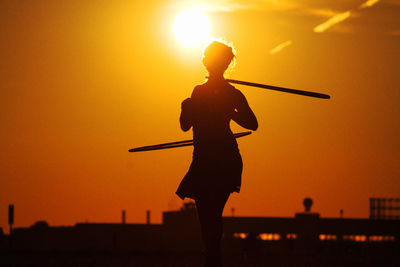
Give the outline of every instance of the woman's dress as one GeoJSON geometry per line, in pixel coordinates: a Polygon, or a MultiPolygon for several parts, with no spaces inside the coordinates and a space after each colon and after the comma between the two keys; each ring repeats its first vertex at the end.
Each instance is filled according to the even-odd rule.
{"type": "Polygon", "coordinates": [[[194,199],[202,195],[217,191],[230,192],[240,192],[241,178],[243,164],[236,140],[230,128],[230,121],[235,111],[238,107],[241,101],[246,101],[242,93],[225,81],[218,83],[212,83],[209,81],[202,85],[196,86],[192,93],[190,107],[182,110],[185,116],[189,117],[193,126],[194,149],[192,162],[188,171],[181,182],[176,193],[182,200],[186,197],[194,199]]]}

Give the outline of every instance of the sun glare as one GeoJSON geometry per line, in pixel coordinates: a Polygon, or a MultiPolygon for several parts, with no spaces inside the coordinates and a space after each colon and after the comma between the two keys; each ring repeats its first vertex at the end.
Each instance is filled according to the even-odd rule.
{"type": "Polygon", "coordinates": [[[181,12],[176,18],[174,24],[174,32],[175,36],[179,42],[185,46],[191,47],[198,46],[202,45],[207,39],[210,33],[210,24],[208,18],[204,14],[197,10],[192,9],[181,12]]]}

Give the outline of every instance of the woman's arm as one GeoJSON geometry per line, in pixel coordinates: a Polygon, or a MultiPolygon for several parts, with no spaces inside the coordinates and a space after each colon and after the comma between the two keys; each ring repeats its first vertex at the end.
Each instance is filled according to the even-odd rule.
{"type": "Polygon", "coordinates": [[[191,120],[192,114],[191,115],[192,104],[193,106],[191,98],[188,98],[184,100],[181,105],[180,124],[182,130],[186,132],[187,131],[193,126],[192,119],[191,120]]]}
{"type": "Polygon", "coordinates": [[[233,120],[241,126],[247,129],[253,130],[253,131],[257,130],[258,126],[258,122],[245,97],[240,91],[236,91],[238,92],[238,99],[236,108],[233,113],[232,118],[233,120]]]}

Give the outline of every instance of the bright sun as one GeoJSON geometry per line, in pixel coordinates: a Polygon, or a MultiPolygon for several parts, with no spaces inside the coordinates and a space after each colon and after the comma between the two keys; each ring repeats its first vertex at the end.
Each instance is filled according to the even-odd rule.
{"type": "Polygon", "coordinates": [[[179,42],[185,46],[193,47],[194,46],[199,46],[204,43],[207,39],[210,33],[210,25],[209,21],[205,15],[199,11],[194,9],[181,12],[176,18],[174,24],[174,33],[179,42]]]}

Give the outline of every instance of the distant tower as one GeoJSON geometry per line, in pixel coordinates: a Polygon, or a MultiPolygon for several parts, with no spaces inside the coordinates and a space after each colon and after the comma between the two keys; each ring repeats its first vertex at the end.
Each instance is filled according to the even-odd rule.
{"type": "Polygon", "coordinates": [[[343,213],[344,213],[343,209],[340,209],[340,218],[343,218],[343,213]]]}
{"type": "Polygon", "coordinates": [[[146,213],[146,223],[149,224],[150,224],[150,210],[147,210],[146,213]]]}
{"type": "Polygon", "coordinates": [[[8,221],[10,228],[10,233],[11,235],[12,227],[13,223],[14,225],[14,205],[12,204],[9,205],[8,214],[8,221]]]}
{"type": "Polygon", "coordinates": [[[233,218],[234,217],[235,209],[236,208],[231,208],[231,213],[233,218]]]}
{"type": "Polygon", "coordinates": [[[126,211],[124,210],[122,210],[122,224],[125,224],[126,222],[126,211]]]}
{"type": "Polygon", "coordinates": [[[310,198],[305,198],[303,202],[303,203],[305,210],[303,210],[307,213],[309,213],[311,211],[311,207],[313,203],[312,199],[310,198]]]}
{"type": "Polygon", "coordinates": [[[12,227],[14,223],[14,205],[12,204],[10,204],[8,208],[8,215],[9,231],[10,231],[9,234],[10,238],[9,240],[10,244],[10,248],[12,248],[13,244],[12,245],[13,235],[13,229],[12,227]]]}
{"type": "Polygon", "coordinates": [[[310,198],[308,197],[303,200],[304,212],[297,213],[295,214],[296,218],[300,218],[309,220],[312,219],[318,219],[320,215],[319,213],[311,212],[311,208],[313,204],[313,200],[310,198]]]}

